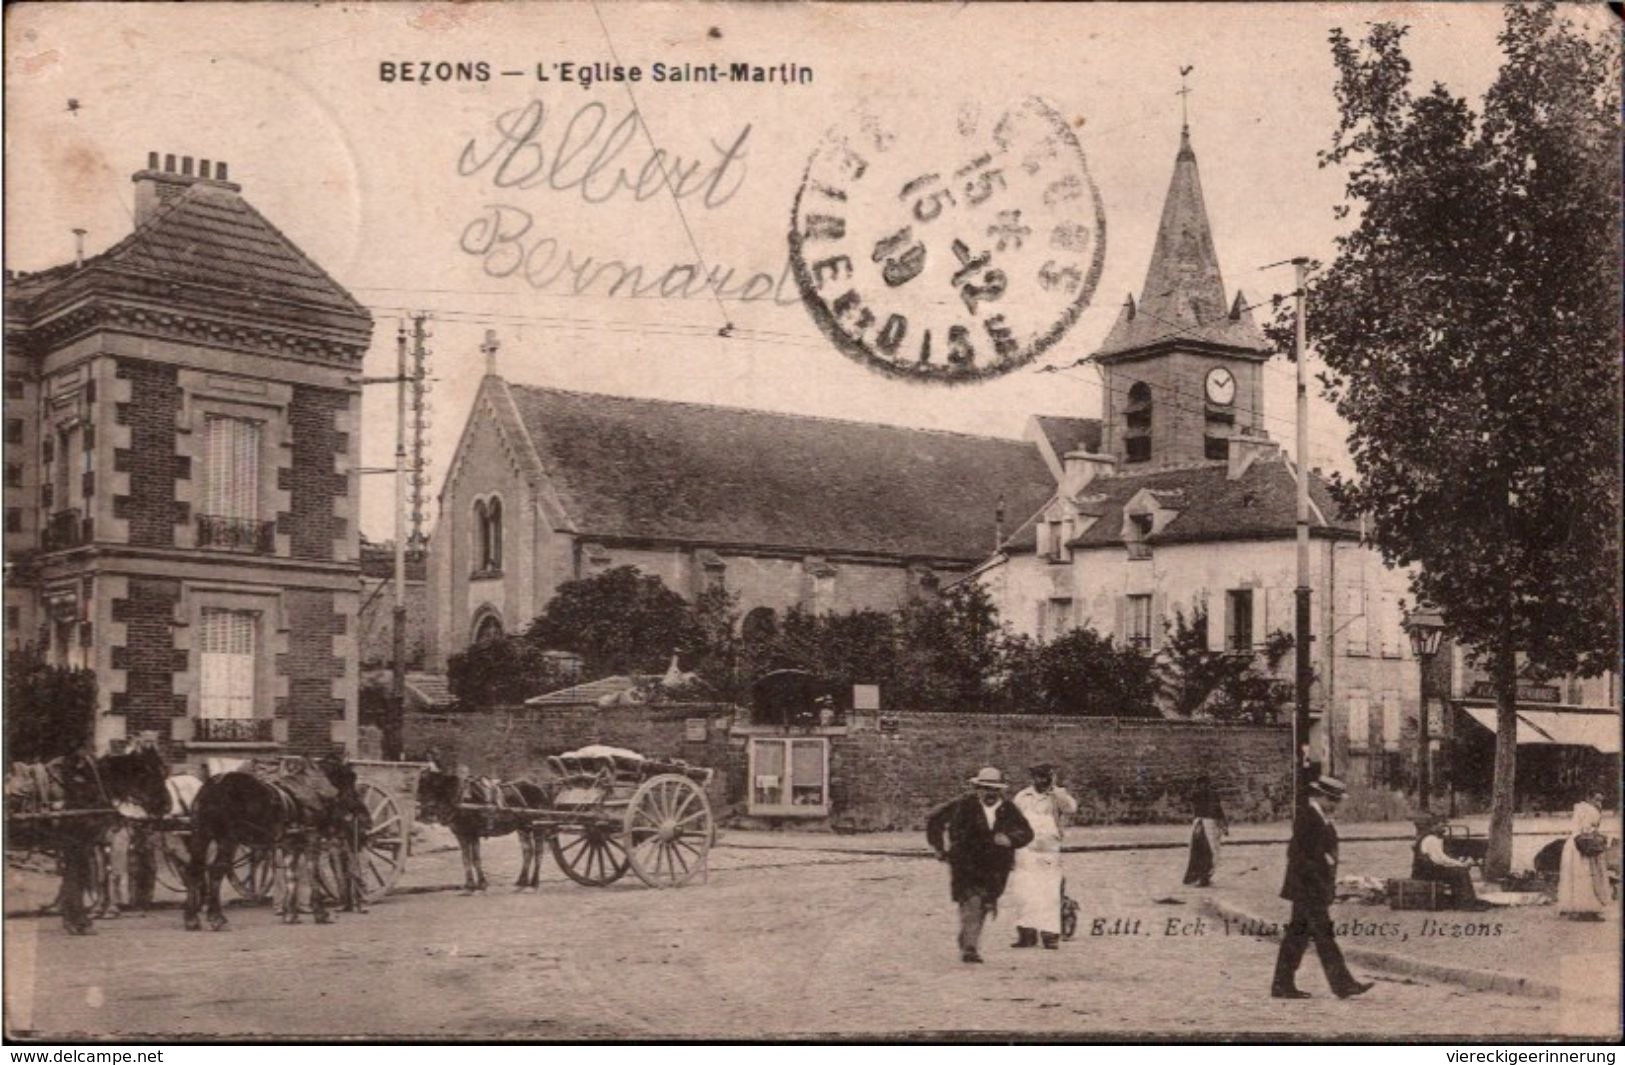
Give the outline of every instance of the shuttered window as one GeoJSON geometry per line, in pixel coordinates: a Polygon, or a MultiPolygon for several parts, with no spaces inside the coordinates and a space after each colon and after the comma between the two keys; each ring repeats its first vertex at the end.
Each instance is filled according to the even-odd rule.
{"type": "Polygon", "coordinates": [[[200,717],[246,719],[255,717],[255,672],[259,614],[250,611],[206,608],[202,611],[200,630],[200,717]]]}
{"type": "Polygon", "coordinates": [[[1398,750],[1402,729],[1402,722],[1400,702],[1398,691],[1389,691],[1381,692],[1382,728],[1383,747],[1388,750],[1398,750]]]}
{"type": "Polygon", "coordinates": [[[1351,691],[1347,696],[1349,747],[1354,750],[1366,750],[1370,744],[1370,723],[1368,695],[1363,691],[1351,691]]]}
{"type": "Polygon", "coordinates": [[[212,516],[244,520],[259,520],[259,481],[261,446],[261,423],[246,419],[212,416],[206,422],[206,491],[203,512],[212,516]]]}

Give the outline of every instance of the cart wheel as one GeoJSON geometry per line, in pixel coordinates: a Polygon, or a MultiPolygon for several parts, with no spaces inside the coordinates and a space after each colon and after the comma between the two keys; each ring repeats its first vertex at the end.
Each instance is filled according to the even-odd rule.
{"type": "Polygon", "coordinates": [[[675,887],[686,883],[701,871],[714,838],[711,810],[703,788],[687,777],[675,774],[662,774],[645,781],[632,795],[626,811],[622,841],[634,872],[650,887],[675,887]]]}
{"type": "Polygon", "coordinates": [[[363,837],[356,841],[355,849],[358,872],[364,899],[370,903],[385,896],[394,886],[405,867],[408,850],[406,825],[401,809],[392,795],[382,788],[369,782],[361,782],[356,789],[369,814],[368,827],[363,837]]]}
{"type": "Polygon", "coordinates": [[[629,858],[620,838],[605,826],[597,824],[560,827],[550,834],[549,844],[560,869],[571,879],[582,885],[596,887],[607,886],[622,878],[629,868],[629,858]]]}
{"type": "Polygon", "coordinates": [[[275,866],[272,848],[243,845],[238,847],[227,875],[229,882],[245,900],[256,903],[270,900],[275,878],[275,866]]]}

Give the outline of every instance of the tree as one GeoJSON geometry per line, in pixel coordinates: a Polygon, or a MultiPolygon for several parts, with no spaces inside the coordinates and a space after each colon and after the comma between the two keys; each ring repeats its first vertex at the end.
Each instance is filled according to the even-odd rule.
{"type": "Polygon", "coordinates": [[[585,579],[565,582],[528,629],[526,638],[540,648],[568,650],[581,656],[587,676],[664,672],[674,651],[701,646],[704,636],[689,604],[654,575],[643,574],[634,566],[620,566],[585,579]]]}
{"type": "Polygon", "coordinates": [[[1164,622],[1165,642],[1156,667],[1156,680],[1159,693],[1174,715],[1187,718],[1200,714],[1220,720],[1265,723],[1276,721],[1283,709],[1293,703],[1294,684],[1275,675],[1282,661],[1295,645],[1294,637],[1278,629],[1266,638],[1261,669],[1257,656],[1215,652],[1208,649],[1207,614],[1204,606],[1188,618],[1177,608],[1173,622],[1164,622]]]}
{"type": "Polygon", "coordinates": [[[992,710],[986,683],[1001,672],[1004,632],[988,590],[977,582],[957,583],[939,598],[910,603],[896,614],[897,674],[894,684],[908,708],[950,711],[992,710]]]}
{"type": "Polygon", "coordinates": [[[1039,710],[1044,713],[1069,716],[1158,717],[1152,658],[1132,648],[1118,646],[1089,627],[1073,629],[1044,644],[1036,645],[1032,665],[1039,710]]]}
{"type": "Polygon", "coordinates": [[[1440,85],[1413,94],[1401,25],[1378,23],[1358,45],[1337,29],[1330,35],[1341,120],[1321,164],[1347,168],[1346,202],[1337,213],[1357,219],[1309,293],[1309,334],[1329,370],[1320,377],[1326,394],[1350,425],[1355,478],[1335,485],[1342,502],[1366,513],[1387,562],[1418,567],[1411,591],[1439,609],[1454,637],[1489,663],[1497,694],[1497,749],[1487,876],[1509,872],[1515,764],[1516,654],[1523,651],[1535,672],[1595,674],[1619,662],[1620,487],[1617,470],[1620,325],[1620,47],[1605,9],[1508,4],[1500,40],[1506,59],[1478,114],[1440,85]]]}
{"type": "Polygon", "coordinates": [[[449,656],[447,664],[447,683],[458,703],[465,708],[480,708],[515,705],[537,695],[556,689],[566,683],[561,671],[543,652],[540,646],[525,637],[505,635],[501,637],[472,644],[463,651],[449,656]]]}
{"type": "Polygon", "coordinates": [[[97,697],[97,679],[93,670],[53,666],[32,646],[6,654],[4,692],[4,736],[7,758],[19,761],[42,761],[72,753],[92,743],[97,697]]]}

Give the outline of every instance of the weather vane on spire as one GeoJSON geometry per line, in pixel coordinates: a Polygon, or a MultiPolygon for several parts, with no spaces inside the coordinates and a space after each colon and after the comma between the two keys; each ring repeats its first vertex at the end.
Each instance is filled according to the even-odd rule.
{"type": "Polygon", "coordinates": [[[1182,125],[1188,132],[1188,96],[1193,91],[1186,83],[1186,78],[1194,68],[1194,64],[1180,67],[1181,89],[1175,94],[1181,96],[1182,118],[1182,125]]]}

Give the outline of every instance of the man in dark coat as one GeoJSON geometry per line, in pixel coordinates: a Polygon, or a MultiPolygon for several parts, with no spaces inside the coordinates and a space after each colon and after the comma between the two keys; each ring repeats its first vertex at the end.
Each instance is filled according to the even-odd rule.
{"type": "Polygon", "coordinates": [[[1030,843],[1034,834],[1023,814],[1003,797],[1007,786],[999,769],[986,767],[969,782],[974,790],[935,809],[927,821],[927,840],[939,859],[950,863],[952,897],[959,907],[960,925],[958,941],[963,962],[980,964],[979,941],[986,916],[995,911],[1013,864],[1015,850],[1030,843]]]}
{"type": "Polygon", "coordinates": [[[1296,973],[1309,942],[1313,940],[1332,991],[1342,999],[1368,992],[1373,984],[1357,980],[1348,969],[1336,941],[1328,909],[1334,898],[1338,857],[1338,835],[1331,817],[1346,792],[1343,784],[1335,778],[1323,775],[1308,785],[1308,800],[1297,812],[1288,851],[1287,866],[1281,897],[1292,902],[1291,916],[1280,946],[1271,990],[1272,998],[1299,999],[1311,997],[1295,986],[1296,973]]]}

